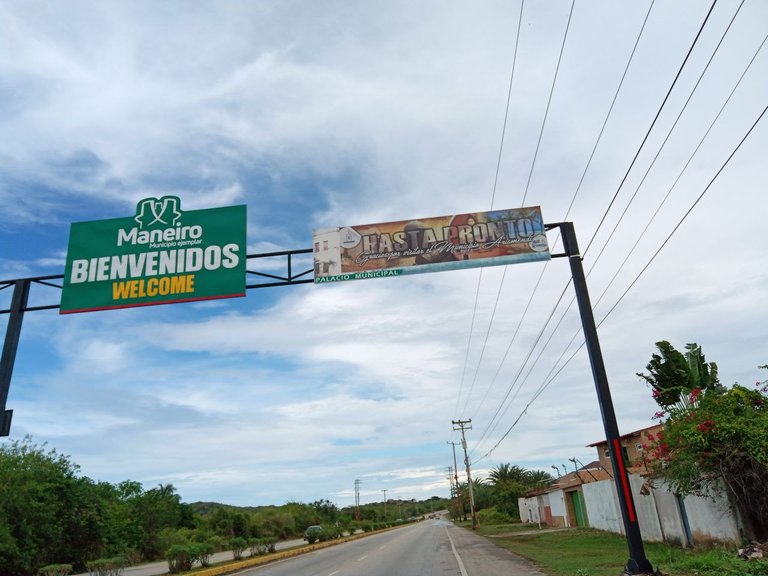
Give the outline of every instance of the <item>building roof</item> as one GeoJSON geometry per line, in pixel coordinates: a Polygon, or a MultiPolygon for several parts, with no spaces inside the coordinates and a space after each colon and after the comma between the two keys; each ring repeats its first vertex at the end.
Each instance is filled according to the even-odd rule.
{"type": "MultiPolygon", "coordinates": [[[[622,435],[618,438],[623,439],[627,439],[639,435],[643,432],[651,430],[658,428],[662,428],[664,426],[661,424],[654,424],[654,425],[622,435]]],[[[603,439],[603,440],[592,443],[587,445],[587,447],[594,447],[598,446],[602,444],[607,444],[607,440],[603,439]]]]}

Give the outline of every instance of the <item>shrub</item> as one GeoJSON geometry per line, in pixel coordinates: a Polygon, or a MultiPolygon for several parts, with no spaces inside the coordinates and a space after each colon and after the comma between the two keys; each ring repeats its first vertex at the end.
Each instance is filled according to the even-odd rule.
{"type": "Polygon", "coordinates": [[[274,553],[276,550],[275,546],[278,541],[278,537],[271,536],[269,537],[264,537],[261,539],[266,547],[268,553],[274,553]]]}
{"type": "Polygon", "coordinates": [[[39,576],[67,576],[71,573],[73,568],[71,564],[52,564],[40,568],[38,572],[39,576]]]}
{"type": "Polygon", "coordinates": [[[183,544],[177,544],[170,547],[166,553],[170,573],[174,574],[190,570],[195,559],[195,554],[192,546],[183,544]]]}
{"type": "Polygon", "coordinates": [[[210,542],[197,542],[189,545],[193,558],[193,564],[196,560],[201,566],[205,567],[209,566],[211,557],[215,550],[214,545],[210,542]]]}
{"type": "Polygon", "coordinates": [[[86,563],[86,567],[90,575],[91,576],[121,576],[124,568],[127,564],[126,558],[119,556],[118,557],[99,559],[91,561],[86,563]]]}
{"type": "Polygon", "coordinates": [[[477,512],[477,517],[479,522],[484,525],[495,525],[510,524],[514,522],[513,518],[505,512],[494,507],[484,509],[477,512]]]}
{"type": "Polygon", "coordinates": [[[244,550],[247,546],[247,542],[244,538],[240,537],[235,537],[230,540],[230,546],[232,550],[234,560],[238,560],[242,559],[244,550]]]}

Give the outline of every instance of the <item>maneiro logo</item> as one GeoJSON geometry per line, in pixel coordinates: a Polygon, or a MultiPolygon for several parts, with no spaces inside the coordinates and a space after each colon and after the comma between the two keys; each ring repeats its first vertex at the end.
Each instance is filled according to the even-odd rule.
{"type": "Polygon", "coordinates": [[[154,226],[176,226],[181,217],[180,204],[180,198],[173,196],[166,196],[158,200],[154,198],[148,198],[140,201],[137,207],[137,212],[134,219],[139,225],[139,229],[148,229],[154,226]]]}
{"type": "Polygon", "coordinates": [[[175,196],[165,196],[159,199],[149,198],[140,201],[137,206],[136,215],[132,218],[138,225],[127,230],[120,227],[117,234],[117,247],[125,244],[138,245],[146,245],[150,248],[166,248],[174,246],[194,246],[202,242],[203,229],[201,225],[183,226],[181,220],[183,215],[180,208],[181,200],[175,196]]]}

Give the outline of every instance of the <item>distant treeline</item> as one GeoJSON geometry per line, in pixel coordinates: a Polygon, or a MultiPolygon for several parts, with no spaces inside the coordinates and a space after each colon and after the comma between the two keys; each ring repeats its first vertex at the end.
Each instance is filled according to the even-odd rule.
{"type": "Polygon", "coordinates": [[[276,539],[300,537],[308,526],[320,524],[337,527],[341,531],[368,529],[370,525],[416,517],[449,507],[450,501],[436,497],[423,501],[402,501],[390,499],[386,502],[361,505],[359,509],[360,522],[356,521],[358,510],[353,507],[341,509],[327,499],[309,503],[291,502],[281,506],[237,507],[214,503],[185,504],[172,484],[162,485],[147,490],[138,482],[128,480],[117,484],[98,482],[79,474],[79,468],[68,457],[26,438],[0,444],[0,576],[34,576],[45,566],[70,564],[74,572],[85,571],[89,562],[119,559],[126,564],[164,559],[168,551],[175,547],[199,543],[215,551],[229,549],[233,540],[276,539]]]}

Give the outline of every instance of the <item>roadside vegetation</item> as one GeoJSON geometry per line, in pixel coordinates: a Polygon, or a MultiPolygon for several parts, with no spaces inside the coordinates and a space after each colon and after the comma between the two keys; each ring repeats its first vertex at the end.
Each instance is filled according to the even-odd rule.
{"type": "Polygon", "coordinates": [[[206,566],[214,552],[232,550],[235,558],[262,555],[273,551],[277,540],[301,539],[309,525],[325,526],[324,539],[360,530],[371,531],[448,507],[450,501],[436,497],[422,501],[389,501],[360,506],[360,522],[354,519],[357,511],[351,508],[341,509],[327,499],[310,503],[292,502],[280,506],[236,507],[213,503],[184,504],[174,486],[167,484],[146,489],[138,482],[128,480],[115,484],[95,481],[79,474],[79,467],[66,456],[26,438],[0,444],[0,576],[57,576],[88,571],[97,574],[111,574],[124,567],[150,561],[167,560],[171,572],[185,571],[191,566],[206,566]]]}
{"type": "MultiPolygon", "coordinates": [[[[543,527],[539,528],[534,524],[516,524],[480,525],[477,532],[488,537],[494,544],[533,561],[545,574],[553,576],[615,576],[620,573],[628,558],[626,539],[622,536],[587,528],[560,529],[543,527]]],[[[768,559],[748,561],[738,556],[738,550],[732,547],[716,547],[685,549],[658,543],[645,543],[646,555],[654,568],[669,576],[768,576],[768,559]]],[[[471,523],[462,521],[461,526],[471,528],[471,523]]]]}
{"type": "Polygon", "coordinates": [[[653,355],[646,367],[648,372],[638,374],[650,387],[654,398],[660,408],[655,417],[664,422],[664,429],[645,450],[652,455],[646,465],[652,475],[665,480],[676,493],[706,495],[708,486],[714,483],[724,484],[750,534],[761,541],[768,540],[768,415],[768,380],[756,381],[753,386],[744,386],[737,383],[728,388],[719,382],[717,364],[705,360],[701,347],[694,343],[686,344],[684,353],[677,351],[667,340],[655,343],[659,353],[653,355]]]}
{"type": "MultiPolygon", "coordinates": [[[[650,477],[665,481],[677,494],[706,496],[708,487],[714,482],[724,485],[751,537],[761,541],[768,538],[768,380],[757,381],[750,387],[736,383],[728,388],[719,382],[717,364],[706,361],[700,346],[694,343],[685,345],[685,352],[678,351],[669,342],[659,341],[645,372],[637,374],[648,387],[660,409],[653,418],[663,421],[664,429],[642,450],[647,456],[644,463],[650,477]]],[[[616,576],[628,559],[627,542],[623,536],[587,528],[556,529],[518,522],[517,497],[537,487],[532,473],[515,466],[504,464],[493,470],[488,480],[473,481],[480,534],[488,536],[496,544],[533,561],[547,574],[555,576],[616,576]]],[[[672,576],[768,576],[768,544],[746,543],[755,558],[746,561],[735,546],[710,546],[685,549],[667,544],[645,542],[646,555],[655,569],[672,576]]],[[[462,509],[456,516],[462,518],[461,526],[471,527],[471,523],[462,509]]],[[[461,485],[459,492],[466,502],[466,485],[461,485]]]]}

